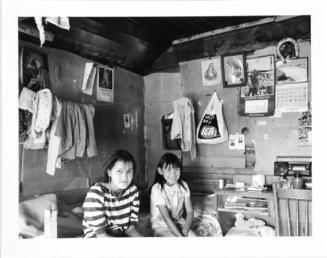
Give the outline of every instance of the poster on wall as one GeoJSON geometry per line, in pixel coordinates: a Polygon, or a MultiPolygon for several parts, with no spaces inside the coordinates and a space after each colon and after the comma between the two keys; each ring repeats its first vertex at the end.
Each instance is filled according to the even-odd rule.
{"type": "Polygon", "coordinates": [[[83,81],[82,86],[82,92],[89,95],[92,95],[95,82],[96,74],[96,65],[95,67],[94,63],[86,63],[85,65],[83,81]]]}
{"type": "Polygon", "coordinates": [[[42,53],[25,47],[21,49],[20,58],[20,85],[28,88],[35,91],[45,88],[50,88],[49,85],[48,66],[47,59],[47,55],[44,53],[42,53]]]}
{"type": "Polygon", "coordinates": [[[252,58],[246,59],[247,73],[247,84],[245,87],[241,87],[239,91],[239,114],[243,116],[271,116],[274,114],[275,104],[275,64],[273,55],[268,55],[252,58]]]}
{"type": "Polygon", "coordinates": [[[289,60],[288,61],[284,63],[280,61],[281,62],[276,62],[276,83],[279,84],[287,84],[292,83],[307,82],[308,80],[308,58],[301,58],[297,59],[289,60]]]}
{"type": "Polygon", "coordinates": [[[221,72],[221,62],[220,57],[216,58],[207,60],[201,62],[202,74],[202,82],[203,86],[208,86],[220,84],[222,83],[221,72]]]}
{"type": "Polygon", "coordinates": [[[97,100],[99,101],[110,102],[114,103],[114,70],[110,68],[103,66],[98,66],[97,81],[97,100]]]}

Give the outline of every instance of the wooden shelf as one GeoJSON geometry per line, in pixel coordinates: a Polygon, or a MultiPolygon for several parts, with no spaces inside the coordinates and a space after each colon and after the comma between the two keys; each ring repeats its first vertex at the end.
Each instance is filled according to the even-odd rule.
{"type": "Polygon", "coordinates": [[[236,213],[240,213],[256,215],[269,216],[269,212],[252,211],[238,209],[224,208],[218,208],[218,212],[223,212],[236,213]]]}
{"type": "Polygon", "coordinates": [[[234,196],[236,196],[251,197],[256,198],[273,199],[273,194],[272,192],[264,191],[246,191],[232,190],[224,189],[222,190],[218,189],[214,191],[217,195],[234,196]]]}

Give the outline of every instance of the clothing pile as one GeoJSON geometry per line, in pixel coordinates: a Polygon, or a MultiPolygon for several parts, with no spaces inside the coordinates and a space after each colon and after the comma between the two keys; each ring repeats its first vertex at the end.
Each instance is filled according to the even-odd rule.
{"type": "Polygon", "coordinates": [[[253,218],[246,220],[243,213],[237,213],[236,215],[235,213],[236,220],[234,224],[236,226],[232,228],[226,233],[226,236],[275,236],[275,232],[273,228],[265,225],[266,223],[263,221],[259,219],[253,218]]]}
{"type": "Polygon", "coordinates": [[[42,89],[35,92],[25,87],[24,86],[19,98],[19,142],[24,145],[24,149],[43,149],[48,147],[48,156],[46,172],[51,175],[55,175],[55,167],[60,168],[61,164],[61,158],[72,160],[78,157],[83,157],[85,152],[89,158],[97,155],[95,136],[93,121],[95,110],[93,105],[89,104],[80,104],[67,101],[60,101],[55,95],[54,97],[49,89],[42,89]]]}

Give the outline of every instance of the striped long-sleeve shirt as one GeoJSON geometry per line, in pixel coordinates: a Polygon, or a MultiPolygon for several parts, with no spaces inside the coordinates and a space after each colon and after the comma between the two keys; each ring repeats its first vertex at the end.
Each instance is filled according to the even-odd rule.
{"type": "Polygon", "coordinates": [[[139,200],[139,195],[137,187],[133,185],[123,191],[120,197],[118,198],[112,195],[108,188],[101,183],[97,183],[92,186],[87,194],[83,205],[84,215],[83,223],[84,235],[86,237],[94,237],[98,234],[104,233],[107,230],[113,230],[120,229],[124,231],[132,224],[138,222],[139,200]]]}

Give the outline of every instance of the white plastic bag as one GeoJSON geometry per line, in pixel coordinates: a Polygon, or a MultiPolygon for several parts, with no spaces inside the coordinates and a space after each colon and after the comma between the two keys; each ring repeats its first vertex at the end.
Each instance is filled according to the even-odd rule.
{"type": "Polygon", "coordinates": [[[203,113],[202,117],[198,125],[196,134],[197,144],[216,144],[224,142],[228,140],[228,133],[226,125],[224,119],[222,109],[222,103],[219,99],[216,92],[214,92],[206,108],[203,113]]]}

